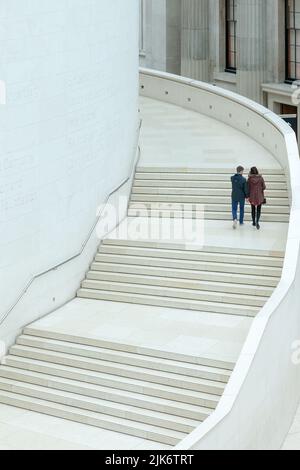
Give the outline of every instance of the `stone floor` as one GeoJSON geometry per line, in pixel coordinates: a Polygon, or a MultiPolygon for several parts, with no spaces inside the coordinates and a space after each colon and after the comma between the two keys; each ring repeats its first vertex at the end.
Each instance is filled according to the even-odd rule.
{"type": "Polygon", "coordinates": [[[237,359],[253,319],[252,318],[192,311],[160,307],[156,307],[106,301],[82,299],[77,298],[55,312],[32,324],[31,328],[39,330],[49,330],[56,333],[68,334],[72,342],[72,337],[98,339],[152,349],[223,360],[233,362],[237,359]]]}
{"type": "Polygon", "coordinates": [[[238,249],[270,251],[285,251],[287,235],[289,226],[285,223],[262,223],[260,232],[253,228],[251,223],[246,223],[235,231],[233,230],[231,221],[197,220],[192,228],[192,222],[186,219],[168,220],[167,225],[164,225],[163,219],[149,218],[140,217],[136,218],[131,217],[124,220],[117,229],[110,233],[107,238],[136,240],[183,244],[188,249],[200,249],[204,246],[211,247],[222,247],[238,249]]]}
{"type": "Polygon", "coordinates": [[[280,169],[279,165],[271,154],[263,147],[241,132],[216,120],[192,111],[170,104],[148,98],[142,96],[140,104],[141,116],[143,120],[140,143],[141,147],[140,166],[162,166],[216,168],[234,168],[241,164],[249,168],[254,165],[259,168],[280,169]]]}
{"type": "Polygon", "coordinates": [[[78,423],[33,412],[32,412],[0,404],[0,450],[116,450],[153,450],[168,449],[168,445],[163,445],[150,441],[78,423]]]}

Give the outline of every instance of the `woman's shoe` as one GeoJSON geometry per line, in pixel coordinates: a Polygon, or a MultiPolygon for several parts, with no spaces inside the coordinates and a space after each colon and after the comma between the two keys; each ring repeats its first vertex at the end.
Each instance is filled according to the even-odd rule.
{"type": "Polygon", "coordinates": [[[256,225],[257,230],[260,230],[260,224],[258,222],[256,225]]]}

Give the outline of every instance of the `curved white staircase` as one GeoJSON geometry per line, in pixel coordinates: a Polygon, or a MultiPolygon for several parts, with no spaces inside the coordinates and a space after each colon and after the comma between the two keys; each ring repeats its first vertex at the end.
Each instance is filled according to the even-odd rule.
{"type": "MultiPolygon", "coordinates": [[[[234,367],[233,362],[170,353],[99,341],[96,345],[86,337],[75,342],[54,331],[40,331],[29,326],[10,349],[0,368],[0,402],[6,404],[152,440],[169,445],[176,445],[210,415],[217,406],[234,367]]],[[[280,280],[284,256],[283,252],[224,248],[206,246],[201,249],[190,249],[181,244],[108,238],[104,240],[78,293],[80,298],[175,308],[210,313],[254,317],[268,300],[280,280]]],[[[197,203],[205,204],[205,218],[230,219],[230,195],[229,171],[223,170],[215,171],[213,175],[207,170],[139,168],[134,183],[129,211],[129,217],[144,204],[151,206],[146,215],[157,215],[156,204],[174,209],[173,205],[184,203],[189,207],[197,203]]],[[[264,171],[269,189],[267,195],[269,203],[264,212],[264,221],[288,221],[289,206],[285,179],[281,171],[264,171]]]]}

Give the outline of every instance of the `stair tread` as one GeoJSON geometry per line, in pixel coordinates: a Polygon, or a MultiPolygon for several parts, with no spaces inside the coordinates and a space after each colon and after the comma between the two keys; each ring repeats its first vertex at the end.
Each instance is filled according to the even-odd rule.
{"type": "MultiPolygon", "coordinates": [[[[177,172],[188,173],[198,173],[200,172],[204,174],[207,173],[211,173],[215,174],[222,173],[232,175],[233,173],[232,168],[213,168],[193,167],[179,166],[181,167],[169,166],[138,166],[137,169],[138,172],[157,172],[157,171],[169,173],[172,172],[179,173],[177,172]]],[[[274,174],[285,175],[283,168],[278,169],[272,168],[266,168],[261,170],[261,174],[274,174]]],[[[251,169],[245,169],[245,175],[251,169]]]]}
{"type": "MultiPolygon", "coordinates": [[[[135,366],[97,359],[74,356],[75,355],[60,352],[48,351],[38,348],[16,345],[15,345],[10,348],[10,355],[21,355],[17,352],[22,353],[35,354],[42,358],[42,357],[47,356],[50,360],[47,362],[51,362],[51,358],[55,358],[59,357],[63,359],[70,359],[74,364],[79,362],[86,365],[88,370],[88,365],[101,365],[127,372],[132,371],[144,376],[154,376],[158,378],[164,378],[165,380],[180,379],[181,382],[189,384],[189,383],[196,384],[203,384],[203,379],[196,377],[192,377],[181,374],[155,370],[151,370],[143,367],[135,366]]],[[[211,395],[212,399],[215,396],[211,395]]]]}
{"type": "MultiPolygon", "coordinates": [[[[158,168],[156,172],[142,172],[138,170],[135,175],[135,180],[142,179],[159,179],[172,180],[177,178],[187,180],[196,180],[200,181],[204,180],[221,181],[226,181],[231,179],[233,172],[231,174],[218,172],[208,173],[200,172],[202,171],[192,173],[182,172],[179,168],[177,172],[163,172],[158,168]]],[[[285,182],[286,178],[284,174],[265,174],[263,176],[266,182],[285,182]]]]}
{"type": "Polygon", "coordinates": [[[201,281],[218,283],[229,282],[237,286],[241,285],[250,286],[256,283],[262,286],[266,286],[273,290],[278,283],[280,278],[259,275],[227,273],[208,271],[181,269],[161,267],[144,266],[103,262],[93,262],[91,266],[91,272],[100,273],[125,274],[144,276],[148,276],[153,278],[160,277],[177,280],[183,279],[193,281],[197,280],[201,281]]]}
{"type": "Polygon", "coordinates": [[[256,316],[260,309],[259,307],[244,306],[222,303],[221,302],[217,303],[198,300],[184,299],[173,297],[165,297],[142,294],[134,294],[125,292],[119,293],[121,292],[84,288],[80,288],[77,293],[77,296],[83,298],[107,300],[117,302],[134,303],[144,305],[150,305],[177,308],[191,309],[207,313],[220,313],[232,315],[247,316],[256,316]]]}
{"type": "Polygon", "coordinates": [[[247,249],[236,247],[202,245],[199,247],[188,246],[183,243],[160,241],[153,241],[152,239],[146,240],[136,240],[117,238],[110,238],[108,237],[103,240],[102,245],[124,246],[135,247],[162,249],[182,251],[190,252],[191,251],[216,254],[216,253],[223,254],[228,254],[238,256],[242,255],[251,256],[255,256],[283,258],[285,257],[285,252],[276,250],[263,250],[247,249]]]}
{"type": "MultiPolygon", "coordinates": [[[[206,181],[192,180],[186,181],[182,179],[178,180],[145,179],[136,179],[133,183],[133,190],[145,190],[152,194],[158,191],[164,192],[165,191],[172,192],[171,194],[196,194],[199,190],[202,194],[204,189],[208,190],[204,195],[218,196],[222,194],[230,197],[231,184],[230,180],[222,181],[217,181],[213,185],[211,181],[206,181]]],[[[268,182],[268,187],[265,192],[265,194],[270,196],[275,194],[279,194],[282,197],[289,199],[289,196],[286,183],[274,182],[268,182]]]]}
{"type": "MultiPolygon", "coordinates": [[[[73,415],[76,422],[75,417],[80,417],[87,418],[98,421],[104,425],[106,423],[113,423],[117,430],[118,426],[121,432],[125,433],[125,429],[136,429],[141,431],[145,434],[143,438],[160,441],[158,435],[169,436],[178,441],[182,440],[187,435],[185,433],[138,422],[95,412],[78,408],[68,405],[62,405],[57,403],[53,403],[48,401],[17,394],[12,392],[0,391],[0,400],[2,403],[4,399],[13,401],[15,406],[30,409],[33,407],[29,404],[32,404],[41,409],[38,411],[47,414],[52,414],[57,417],[60,411],[63,415],[66,411],[70,420],[73,415]],[[152,433],[157,436],[157,439],[150,435],[152,433]]],[[[95,425],[92,421],[90,424],[95,425]]]]}
{"type": "Polygon", "coordinates": [[[199,421],[188,418],[180,417],[166,413],[157,412],[152,410],[142,409],[133,406],[111,401],[86,396],[66,391],[57,390],[50,387],[44,387],[15,380],[0,377],[0,389],[3,384],[12,387],[13,394],[17,390],[34,391],[41,394],[46,394],[62,400],[71,400],[75,402],[90,405],[100,406],[109,411],[110,409],[121,412],[128,413],[132,413],[138,415],[161,419],[171,421],[175,423],[185,424],[191,427],[196,427],[199,423],[199,421]]]}
{"type": "MultiPolygon", "coordinates": [[[[134,400],[147,403],[149,401],[154,404],[165,405],[187,411],[194,412],[194,413],[201,412],[208,415],[211,413],[211,408],[177,401],[153,396],[145,394],[141,394],[129,391],[126,391],[101,385],[93,384],[86,382],[82,382],[77,380],[54,376],[44,373],[25,370],[3,365],[0,369],[0,382],[2,378],[14,380],[12,377],[3,376],[3,373],[17,374],[23,377],[23,381],[26,378],[41,381],[52,384],[49,388],[55,388],[53,384],[57,383],[64,384],[88,390],[101,392],[107,396],[111,395],[114,397],[122,397],[126,398],[128,397],[134,400]]],[[[114,402],[114,399],[108,400],[103,398],[104,401],[109,401],[114,402]]],[[[40,384],[32,384],[36,386],[40,384]]]]}
{"type": "MultiPolygon", "coordinates": [[[[185,295],[189,294],[192,295],[201,295],[217,299],[215,300],[206,300],[207,302],[211,302],[215,304],[219,304],[226,298],[230,304],[229,300],[238,299],[248,301],[252,299],[263,302],[266,302],[268,298],[267,296],[252,296],[236,293],[238,294],[222,292],[219,293],[207,291],[199,289],[198,290],[177,288],[162,286],[150,286],[142,284],[132,284],[129,282],[116,282],[112,283],[109,281],[91,280],[87,279],[82,282],[82,286],[84,287],[97,289],[104,290],[108,289],[114,291],[114,290],[119,291],[118,289],[124,288],[131,289],[137,289],[139,288],[148,291],[157,292],[158,294],[163,291],[165,292],[167,296],[173,292],[178,294],[185,295]],[[222,300],[218,301],[216,296],[219,296],[222,300]],[[106,289],[105,286],[109,286],[106,289]]],[[[150,295],[156,295],[155,293],[150,295]]]]}
{"type": "MultiPolygon", "coordinates": [[[[88,379],[92,384],[96,381],[107,381],[114,384],[118,387],[123,384],[132,386],[139,390],[146,390],[150,389],[154,391],[165,391],[167,394],[172,392],[185,397],[190,397],[195,399],[201,397],[203,393],[203,398],[208,396],[209,394],[197,391],[176,387],[172,385],[160,384],[146,381],[141,378],[137,379],[113,374],[112,373],[102,372],[79,368],[75,366],[54,363],[37,359],[29,358],[20,356],[8,355],[5,359],[5,365],[20,369],[22,364],[30,370],[33,372],[38,372],[35,370],[29,369],[30,365],[34,368],[45,369],[50,368],[54,373],[65,372],[69,375],[88,379]]],[[[77,379],[75,380],[82,381],[77,379]]]]}
{"type": "Polygon", "coordinates": [[[24,328],[24,334],[34,336],[38,336],[47,339],[64,340],[71,343],[82,344],[90,346],[102,347],[106,349],[111,349],[119,351],[135,353],[157,358],[167,359],[192,364],[202,365],[220,369],[222,371],[224,370],[230,373],[233,369],[235,364],[231,362],[214,359],[210,359],[207,357],[202,357],[198,355],[184,354],[172,350],[164,349],[149,348],[132,343],[126,343],[113,340],[108,340],[107,338],[83,336],[83,337],[77,334],[69,334],[60,330],[42,329],[37,327],[33,324],[24,328]]]}
{"type": "MultiPolygon", "coordinates": [[[[189,209],[189,206],[193,207],[196,205],[202,206],[205,211],[212,212],[231,212],[231,207],[230,203],[222,202],[204,202],[198,201],[192,198],[188,201],[186,201],[180,197],[178,199],[174,198],[171,200],[164,200],[164,198],[155,196],[153,197],[135,197],[131,201],[129,207],[132,209],[140,209],[151,208],[157,210],[161,209],[163,210],[168,209],[179,208],[184,207],[185,209],[189,209]]],[[[263,208],[265,214],[290,214],[290,209],[289,205],[279,205],[272,203],[269,201],[267,206],[263,208]]],[[[245,208],[245,213],[251,211],[251,207],[247,205],[245,208]]]]}
{"type": "Polygon", "coordinates": [[[206,261],[212,263],[218,262],[221,263],[239,264],[246,265],[260,263],[260,266],[264,261],[267,267],[270,263],[276,263],[277,266],[282,266],[283,260],[277,257],[259,255],[261,256],[241,254],[212,252],[200,250],[182,250],[166,248],[157,248],[149,246],[147,247],[115,245],[104,245],[106,244],[100,246],[98,252],[101,253],[109,254],[132,255],[145,257],[145,253],[148,253],[150,257],[172,258],[177,260],[190,258],[196,262],[198,257],[201,262],[203,257],[206,261]]]}
{"type": "Polygon", "coordinates": [[[182,278],[171,278],[167,276],[163,277],[159,276],[144,275],[127,273],[111,273],[104,271],[100,272],[91,270],[87,273],[87,279],[96,281],[99,280],[114,282],[125,282],[125,280],[133,284],[157,285],[164,287],[164,283],[180,283],[180,287],[186,289],[194,289],[192,290],[201,289],[211,291],[221,292],[226,289],[230,290],[239,290],[241,294],[250,295],[257,293],[262,296],[270,296],[274,290],[272,287],[267,287],[256,284],[249,285],[240,283],[236,284],[223,281],[204,281],[190,280],[182,278]],[[117,277],[121,277],[123,279],[114,279],[117,277]],[[99,279],[99,275],[104,278],[99,279]],[[245,294],[245,290],[250,291],[245,294]]]}
{"type": "MultiPolygon", "coordinates": [[[[145,213],[151,212],[149,213],[171,212],[177,215],[177,213],[182,215],[183,211],[179,207],[175,208],[157,209],[153,208],[147,209],[148,208],[140,209],[133,209],[129,207],[129,211],[132,212],[137,211],[142,212],[143,209],[145,213]]],[[[205,209],[205,214],[212,214],[221,216],[225,217],[228,216],[231,220],[232,216],[230,211],[216,211],[209,209],[205,209]]],[[[269,213],[264,212],[262,215],[262,219],[264,216],[265,218],[275,216],[279,218],[283,217],[287,218],[290,214],[279,214],[275,212],[267,212],[269,213]]],[[[202,204],[197,204],[199,205],[192,210],[188,208],[184,208],[184,214],[186,215],[190,213],[193,214],[197,212],[202,212],[202,204]]],[[[246,216],[250,216],[251,214],[246,212],[246,216]]],[[[195,203],[194,206],[197,206],[195,203]]]]}
{"type": "Polygon", "coordinates": [[[210,267],[215,271],[220,272],[219,269],[224,268],[250,269],[254,269],[263,273],[271,271],[272,272],[277,272],[276,277],[281,277],[281,268],[274,266],[250,265],[240,264],[236,263],[232,263],[209,261],[194,260],[188,259],[179,259],[167,257],[156,257],[158,258],[143,256],[139,256],[139,257],[127,254],[112,254],[99,252],[96,256],[95,260],[99,262],[108,258],[113,259],[122,264],[127,264],[129,260],[133,260],[135,265],[140,265],[143,261],[147,264],[152,263],[167,262],[170,267],[174,264],[195,266],[194,265],[205,267],[205,268],[210,267]]]}
{"type": "MultiPolygon", "coordinates": [[[[145,364],[150,363],[156,364],[158,368],[163,365],[181,367],[183,371],[198,372],[208,372],[214,374],[225,374],[226,370],[214,367],[191,363],[176,361],[172,359],[167,359],[152,357],[144,354],[120,351],[104,348],[73,343],[61,340],[57,340],[27,335],[22,335],[17,339],[17,344],[22,344],[22,340],[28,339],[32,342],[42,342],[48,345],[55,345],[69,347],[87,352],[87,353],[108,354],[115,357],[118,361],[120,357],[128,359],[128,360],[136,358],[145,362],[145,364]]],[[[210,383],[220,387],[220,383],[209,380],[210,383]]],[[[230,376],[230,372],[226,372],[228,376],[230,376]]],[[[201,379],[205,382],[208,379],[201,379]]]]}

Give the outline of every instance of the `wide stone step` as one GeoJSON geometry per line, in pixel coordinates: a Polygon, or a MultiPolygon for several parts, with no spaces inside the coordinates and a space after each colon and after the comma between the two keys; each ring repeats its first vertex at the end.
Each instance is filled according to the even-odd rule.
{"type": "MultiPolygon", "coordinates": [[[[174,209],[172,210],[168,209],[164,210],[138,209],[134,209],[130,206],[128,213],[128,217],[141,217],[148,218],[146,217],[159,218],[165,217],[168,218],[177,218],[186,219],[190,218],[212,220],[223,220],[228,221],[232,220],[232,216],[230,212],[204,211],[199,207],[194,210],[178,210],[174,209]]],[[[266,222],[289,223],[289,214],[271,214],[263,213],[261,218],[261,222],[266,222]]],[[[248,222],[252,221],[250,211],[245,216],[245,221],[248,222]]]]}
{"type": "MultiPolygon", "coordinates": [[[[195,391],[181,388],[170,385],[153,383],[142,379],[135,379],[112,374],[88,370],[71,366],[17,356],[9,355],[4,360],[4,364],[12,369],[28,371],[39,374],[68,379],[103,387],[119,391],[132,392],[138,395],[146,395],[150,396],[198,406],[202,406],[206,408],[214,408],[218,400],[218,395],[216,395],[209,400],[209,395],[214,395],[201,391],[195,391]]],[[[223,377],[227,373],[230,371],[224,371],[223,377]]]]}
{"type": "MultiPolygon", "coordinates": [[[[188,189],[175,189],[153,188],[147,188],[137,187],[133,189],[131,199],[132,202],[154,202],[195,203],[204,204],[231,205],[231,196],[228,192],[223,195],[210,195],[205,191],[203,191],[203,195],[199,194],[201,191],[188,189]]],[[[287,196],[283,197],[271,197],[266,194],[268,201],[268,206],[285,206],[289,207],[289,200],[287,196]]]]}
{"type": "Polygon", "coordinates": [[[274,267],[282,267],[284,259],[270,256],[261,256],[227,253],[221,253],[198,250],[180,250],[165,248],[157,248],[132,246],[118,245],[102,244],[99,248],[98,252],[102,254],[125,255],[129,256],[159,258],[181,260],[189,260],[194,261],[224,263],[228,264],[247,265],[274,267]]]}
{"type": "Polygon", "coordinates": [[[77,381],[35,372],[28,371],[21,369],[17,369],[7,366],[0,367],[0,382],[2,378],[43,387],[48,387],[57,390],[69,392],[93,398],[98,398],[105,401],[128,405],[143,409],[154,411],[158,413],[165,413],[180,417],[201,421],[205,420],[210,414],[212,410],[208,408],[178,402],[171,400],[125,391],[77,381]]]}
{"type": "MultiPolygon", "coordinates": [[[[190,189],[197,188],[198,191],[204,191],[205,188],[207,192],[203,195],[211,194],[216,195],[223,195],[227,196],[230,192],[232,187],[231,183],[230,178],[223,181],[212,181],[186,180],[182,178],[178,180],[148,179],[134,179],[134,187],[147,187],[170,188],[190,189]]],[[[287,184],[284,182],[268,182],[267,185],[266,195],[278,195],[279,198],[283,193],[286,197],[288,195],[287,190],[287,184]]]]}
{"type": "MultiPolygon", "coordinates": [[[[131,342],[126,343],[118,341],[114,341],[98,336],[83,336],[75,333],[48,328],[45,329],[37,327],[35,323],[24,328],[24,334],[27,335],[40,337],[46,339],[52,339],[62,341],[71,342],[76,344],[89,346],[123,352],[147,356],[153,358],[157,358],[163,361],[165,360],[170,361],[181,362],[193,365],[207,366],[210,368],[219,369],[226,374],[233,370],[235,363],[224,360],[219,359],[199,356],[200,355],[187,354],[177,351],[162,348],[156,349],[156,348],[139,345],[131,342]]],[[[223,378],[214,378],[214,380],[225,382],[229,379],[222,380],[223,378]]]]}
{"type": "Polygon", "coordinates": [[[61,352],[89,358],[105,360],[122,364],[126,364],[145,368],[195,377],[203,379],[203,389],[205,392],[222,395],[224,387],[219,380],[228,380],[228,373],[222,369],[160,358],[153,357],[140,354],[120,351],[98,347],[90,346],[59,340],[50,339],[34,336],[22,335],[17,338],[17,344],[57,352],[61,352]]]}
{"type": "Polygon", "coordinates": [[[150,248],[183,251],[199,251],[214,254],[216,253],[221,254],[229,254],[240,257],[240,255],[269,257],[274,257],[284,259],[285,255],[283,251],[274,250],[250,249],[238,247],[223,246],[205,245],[197,246],[199,245],[188,245],[182,242],[164,241],[149,239],[142,239],[138,240],[134,239],[110,238],[105,238],[102,242],[103,245],[126,246],[144,248],[150,248]]]}
{"type": "MultiPolygon", "coordinates": [[[[176,288],[172,288],[163,286],[153,286],[137,284],[132,284],[128,281],[123,283],[119,282],[101,281],[87,279],[82,282],[82,288],[87,289],[92,289],[104,291],[110,291],[119,293],[122,292],[145,295],[161,296],[198,301],[213,302],[216,307],[217,303],[243,306],[262,307],[268,299],[267,297],[246,295],[220,292],[212,292],[198,289],[198,290],[176,288]]],[[[221,308],[225,308],[223,304],[221,308]]]]}
{"type": "Polygon", "coordinates": [[[89,271],[86,277],[89,280],[125,283],[146,285],[149,286],[165,287],[179,289],[201,290],[203,291],[218,292],[231,293],[235,294],[237,292],[244,295],[261,296],[268,297],[272,295],[274,289],[269,287],[265,287],[257,285],[246,285],[222,282],[193,281],[182,278],[176,279],[167,277],[151,276],[137,274],[121,273],[120,274],[108,272],[89,271]]]}
{"type": "Polygon", "coordinates": [[[111,416],[82,409],[69,405],[65,405],[20,394],[1,390],[0,395],[0,403],[49,415],[66,419],[88,425],[99,427],[105,429],[130,435],[174,446],[180,442],[187,434],[176,431],[168,430],[147,424],[131,421],[123,418],[111,416]]]}
{"type": "Polygon", "coordinates": [[[169,308],[175,308],[200,311],[208,313],[218,313],[243,316],[255,317],[259,311],[259,307],[255,307],[214,302],[198,301],[179,298],[174,298],[166,296],[150,295],[127,292],[111,291],[82,288],[78,290],[77,296],[81,298],[119,302],[131,303],[136,304],[157,306],[169,308]]]}
{"type": "Polygon", "coordinates": [[[239,286],[250,286],[250,288],[258,284],[260,287],[266,286],[270,292],[277,286],[280,279],[273,277],[236,274],[202,271],[195,271],[183,269],[155,268],[157,267],[120,264],[114,263],[94,262],[91,266],[91,270],[88,275],[89,278],[94,278],[90,276],[90,272],[97,273],[101,276],[102,275],[112,274],[113,275],[124,274],[135,275],[142,279],[144,275],[153,279],[160,277],[174,280],[181,283],[182,279],[201,282],[224,283],[229,283],[233,285],[235,289],[239,289],[239,286]]]}
{"type": "Polygon", "coordinates": [[[142,409],[133,406],[101,399],[80,395],[73,393],[50,388],[17,381],[0,377],[0,390],[6,391],[45,400],[63,405],[71,406],[90,411],[96,412],[102,414],[134,421],[156,426],[181,432],[188,433],[192,431],[199,425],[199,421],[188,418],[179,417],[165,413],[160,413],[152,410],[142,409]]]}
{"type": "MultiPolygon", "coordinates": [[[[165,173],[186,173],[191,174],[189,173],[214,174],[224,174],[232,176],[233,172],[233,168],[214,168],[192,167],[169,167],[159,166],[153,167],[149,166],[145,167],[140,166],[136,169],[140,173],[158,173],[156,172],[165,173]]],[[[261,169],[260,172],[263,175],[280,175],[284,176],[285,174],[283,169],[268,168],[266,169],[261,169]]],[[[246,168],[244,174],[248,175],[250,171],[250,168],[246,168]]]]}
{"type": "MultiPolygon", "coordinates": [[[[150,173],[136,171],[135,180],[147,180],[152,179],[165,180],[169,180],[202,181],[212,181],[217,182],[230,180],[231,175],[222,173],[184,173],[180,172],[176,173],[166,172],[148,172],[150,173]]],[[[278,182],[285,183],[286,181],[285,175],[274,175],[265,175],[264,178],[266,183],[271,182],[278,182]]]]}
{"type": "Polygon", "coordinates": [[[80,357],[70,354],[52,351],[46,351],[42,349],[18,345],[15,345],[10,348],[10,354],[21,357],[74,367],[92,371],[105,373],[140,380],[151,382],[158,384],[167,385],[201,392],[203,389],[203,379],[189,376],[156,370],[152,370],[142,367],[133,366],[125,364],[121,364],[109,361],[84,357],[80,357]]]}
{"type": "MultiPolygon", "coordinates": [[[[205,204],[195,197],[183,197],[153,196],[133,195],[131,198],[130,208],[135,209],[145,209],[143,208],[158,210],[162,209],[165,210],[193,210],[193,206],[196,205],[200,206],[206,211],[229,212],[231,215],[231,201],[225,202],[223,201],[219,203],[205,204]]],[[[263,213],[269,214],[290,214],[290,207],[287,205],[275,205],[269,200],[268,204],[263,206],[263,213]]],[[[246,213],[251,213],[251,206],[246,203],[245,210],[246,213]]]]}
{"type": "Polygon", "coordinates": [[[255,265],[250,265],[235,263],[200,261],[175,259],[169,258],[162,258],[135,256],[116,254],[110,254],[98,253],[96,256],[95,261],[99,263],[105,262],[108,263],[112,263],[143,266],[162,267],[171,269],[176,268],[174,269],[198,270],[210,272],[229,273],[237,274],[266,276],[280,278],[282,269],[279,267],[271,267],[255,265]]]}

